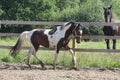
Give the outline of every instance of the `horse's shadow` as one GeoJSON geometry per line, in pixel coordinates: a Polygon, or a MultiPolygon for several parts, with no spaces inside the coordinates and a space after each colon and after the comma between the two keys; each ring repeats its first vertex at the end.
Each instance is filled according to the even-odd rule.
{"type": "MultiPolygon", "coordinates": [[[[21,64],[15,63],[16,64],[12,63],[2,63],[4,64],[0,64],[0,70],[43,70],[42,68],[40,65],[31,65],[31,67],[27,67],[29,66],[25,64],[21,64]]],[[[74,69],[75,68],[61,66],[57,66],[56,69],[57,70],[75,70],[79,71],[79,69],[78,68],[74,69]]],[[[43,69],[46,70],[54,70],[53,67],[53,65],[49,64],[50,65],[46,65],[46,69],[43,69]]]]}

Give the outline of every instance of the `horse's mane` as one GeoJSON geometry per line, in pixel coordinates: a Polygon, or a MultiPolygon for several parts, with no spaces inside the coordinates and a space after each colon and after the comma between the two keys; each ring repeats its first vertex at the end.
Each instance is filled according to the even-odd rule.
{"type": "Polygon", "coordinates": [[[63,24],[60,29],[62,30],[67,26],[70,24],[73,24],[75,22],[67,22],[63,24]]]}
{"type": "MultiPolygon", "coordinates": [[[[61,28],[59,29],[62,30],[67,26],[70,24],[73,24],[75,22],[67,22],[62,25],[60,26],[57,26],[61,28]]],[[[56,27],[54,28],[53,29],[49,31],[50,36],[51,35],[55,33],[57,29],[58,28],[56,27]]]]}
{"type": "Polygon", "coordinates": [[[56,32],[57,28],[56,27],[51,30],[49,32],[50,35],[54,34],[56,32]]]}

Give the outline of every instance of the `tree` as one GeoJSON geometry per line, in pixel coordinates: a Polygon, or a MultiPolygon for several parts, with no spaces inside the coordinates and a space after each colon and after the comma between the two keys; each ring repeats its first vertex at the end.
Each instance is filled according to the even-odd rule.
{"type": "MultiPolygon", "coordinates": [[[[113,4],[113,11],[116,18],[118,18],[120,17],[120,13],[119,8],[120,8],[120,4],[119,0],[0,0],[0,20],[12,20],[35,21],[74,21],[81,22],[79,21],[90,22],[102,22],[104,21],[103,12],[103,6],[108,5],[109,3],[109,5],[113,4]]],[[[30,30],[34,28],[37,26],[30,26],[25,27],[22,25],[2,25],[2,31],[5,32],[22,32],[22,31],[26,30],[30,30]],[[21,31],[20,30],[21,28],[21,31]]],[[[87,34],[102,34],[102,27],[85,27],[84,29],[84,33],[87,34]],[[96,33],[99,32],[101,33],[96,33]]],[[[50,28],[53,26],[42,26],[42,27],[43,28],[50,28]]],[[[40,25],[36,27],[41,27],[40,25]]]]}

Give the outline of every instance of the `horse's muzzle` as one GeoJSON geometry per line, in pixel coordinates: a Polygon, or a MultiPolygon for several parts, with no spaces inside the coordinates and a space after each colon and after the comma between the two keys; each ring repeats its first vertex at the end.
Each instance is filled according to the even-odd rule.
{"type": "Polygon", "coordinates": [[[78,44],[81,42],[80,40],[75,42],[79,43],[78,44]]]}
{"type": "Polygon", "coordinates": [[[76,37],[76,41],[79,45],[80,41],[80,37],[76,37]]]}
{"type": "Polygon", "coordinates": [[[80,37],[76,37],[76,42],[79,44],[81,42],[82,36],[78,36],[80,37]]]}

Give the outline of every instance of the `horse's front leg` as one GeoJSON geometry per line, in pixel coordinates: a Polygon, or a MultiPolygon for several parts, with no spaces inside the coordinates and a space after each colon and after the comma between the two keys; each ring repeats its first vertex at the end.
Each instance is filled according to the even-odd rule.
{"type": "Polygon", "coordinates": [[[107,47],[107,49],[110,49],[109,39],[105,39],[107,47]]]}
{"type": "Polygon", "coordinates": [[[71,52],[72,60],[73,68],[76,69],[77,68],[76,63],[76,57],[74,52],[73,49],[72,50],[69,46],[65,46],[66,49],[69,50],[70,54],[71,52]]]}
{"type": "Polygon", "coordinates": [[[58,57],[59,52],[59,48],[57,48],[55,54],[55,59],[53,63],[53,69],[55,70],[56,69],[56,65],[58,57]]]}
{"type": "Polygon", "coordinates": [[[77,68],[76,63],[76,57],[74,51],[71,49],[69,49],[70,54],[71,52],[72,58],[73,68],[76,69],[77,68]]]}
{"type": "Polygon", "coordinates": [[[47,69],[42,61],[37,57],[36,53],[33,53],[33,56],[38,60],[41,65],[43,70],[47,69]]]}
{"type": "Polygon", "coordinates": [[[25,63],[27,64],[30,69],[31,67],[30,62],[30,58],[33,51],[32,52],[32,48],[30,48],[27,54],[27,59],[25,59],[25,63]]]}

